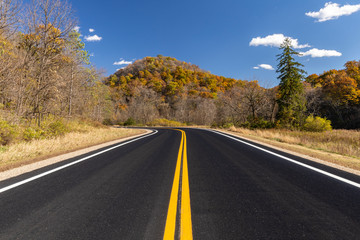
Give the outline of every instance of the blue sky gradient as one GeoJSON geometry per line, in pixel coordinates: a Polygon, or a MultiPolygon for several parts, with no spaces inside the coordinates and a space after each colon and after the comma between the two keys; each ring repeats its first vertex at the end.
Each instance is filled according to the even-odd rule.
{"type": "Polygon", "coordinates": [[[86,48],[92,56],[90,61],[99,68],[103,68],[108,76],[118,69],[127,65],[112,65],[121,59],[131,61],[145,57],[158,55],[171,56],[183,61],[190,62],[214,74],[245,80],[258,80],[263,87],[272,87],[279,83],[275,70],[253,69],[261,64],[267,64],[276,69],[276,55],[280,53],[278,47],[262,46],[250,46],[251,39],[258,37],[264,37],[275,34],[281,34],[298,40],[299,44],[308,44],[312,47],[297,50],[301,52],[305,52],[313,48],[328,50],[334,50],[342,56],[322,57],[315,57],[307,56],[296,58],[305,66],[305,70],[310,74],[315,73],[319,74],[330,69],[341,69],[347,60],[360,60],[360,33],[359,29],[360,17],[360,0],[336,0],[340,7],[347,4],[356,12],[320,23],[318,19],[305,15],[309,12],[317,12],[324,8],[329,1],[294,0],[272,0],[250,1],[228,0],[217,1],[211,0],[186,0],[178,1],[160,0],[156,1],[134,0],[105,1],[91,0],[71,0],[71,4],[79,21],[80,30],[86,44],[86,48]],[[84,37],[96,35],[102,37],[100,41],[86,41],[84,37]],[[96,31],[89,32],[90,28],[96,31]]]}

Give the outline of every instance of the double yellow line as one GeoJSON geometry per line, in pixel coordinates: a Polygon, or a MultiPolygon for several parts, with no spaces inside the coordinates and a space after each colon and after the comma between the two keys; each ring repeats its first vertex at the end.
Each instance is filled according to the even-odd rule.
{"type": "Polygon", "coordinates": [[[180,173],[182,169],[181,178],[182,176],[181,189],[181,201],[180,224],[180,240],[193,240],[192,229],[191,213],[190,200],[190,195],[189,184],[188,171],[187,158],[186,135],[184,131],[175,129],[182,133],[181,141],[177,159],[177,161],[174,178],[170,199],[167,217],[164,235],[163,240],[173,240],[175,237],[176,226],[177,206],[179,195],[180,173]]]}

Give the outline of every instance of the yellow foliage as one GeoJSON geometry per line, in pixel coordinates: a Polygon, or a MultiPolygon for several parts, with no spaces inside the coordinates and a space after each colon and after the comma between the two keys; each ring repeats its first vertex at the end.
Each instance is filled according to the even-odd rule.
{"type": "Polygon", "coordinates": [[[170,127],[177,127],[184,126],[186,125],[180,122],[166,119],[155,119],[155,120],[147,124],[147,125],[151,126],[155,126],[170,127]]]}
{"type": "Polygon", "coordinates": [[[358,104],[360,95],[360,90],[355,80],[347,75],[345,71],[340,71],[332,70],[324,76],[323,87],[325,92],[333,99],[338,100],[343,103],[353,103],[358,104]]]}
{"type": "MultiPolygon", "coordinates": [[[[21,33],[22,40],[19,45],[24,49],[31,50],[35,52],[35,53],[39,51],[45,50],[47,54],[57,54],[61,52],[65,47],[65,41],[60,34],[62,34],[60,29],[56,28],[51,24],[48,24],[45,28],[45,25],[41,24],[36,28],[34,33],[29,33],[27,34],[21,33]]],[[[68,58],[63,60],[68,61],[68,58]]]]}
{"type": "Polygon", "coordinates": [[[218,92],[223,92],[230,89],[240,81],[234,79],[217,76],[201,70],[196,66],[168,57],[158,56],[157,58],[149,57],[137,61],[133,64],[138,66],[131,73],[127,72],[118,76],[119,78],[115,85],[112,76],[108,80],[108,85],[115,87],[123,91],[128,95],[132,93],[132,89],[137,87],[139,83],[152,89],[156,92],[164,94],[166,96],[174,96],[182,94],[183,90],[188,90],[185,92],[192,96],[197,96],[199,95],[206,98],[216,98],[218,92]]]}

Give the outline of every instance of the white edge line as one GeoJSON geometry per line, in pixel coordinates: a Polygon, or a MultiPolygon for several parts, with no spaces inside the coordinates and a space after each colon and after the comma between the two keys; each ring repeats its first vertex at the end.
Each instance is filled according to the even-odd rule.
{"type": "Polygon", "coordinates": [[[270,154],[276,156],[293,163],[309,169],[322,174],[338,180],[353,186],[360,188],[360,184],[350,180],[341,177],[325,171],[311,166],[300,162],[295,160],[281,155],[265,149],[252,144],[230,136],[219,132],[217,131],[207,129],[203,129],[229,138],[233,140],[237,141],[252,147],[270,154]]]}
{"type": "Polygon", "coordinates": [[[21,181],[0,189],[0,193],[2,193],[9,190],[17,187],[35,180],[45,176],[61,170],[66,168],[84,161],[99,155],[117,148],[125,145],[139,140],[153,135],[159,132],[155,130],[151,133],[146,135],[120,144],[115,146],[96,153],[86,157],[80,159],[75,161],[56,168],[45,172],[27,179],[21,181]]]}

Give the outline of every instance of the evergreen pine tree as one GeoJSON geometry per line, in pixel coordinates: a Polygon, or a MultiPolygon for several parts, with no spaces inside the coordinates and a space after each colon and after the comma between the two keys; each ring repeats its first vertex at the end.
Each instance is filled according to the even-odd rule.
{"type": "Polygon", "coordinates": [[[279,63],[277,67],[278,67],[276,72],[279,73],[278,79],[280,80],[278,95],[277,101],[279,109],[277,119],[282,126],[293,128],[296,128],[302,125],[305,117],[306,105],[306,101],[304,93],[304,89],[302,81],[306,72],[302,69],[303,65],[295,61],[293,56],[300,55],[292,47],[290,38],[286,38],[280,48],[283,52],[281,54],[277,55],[279,63]]]}

